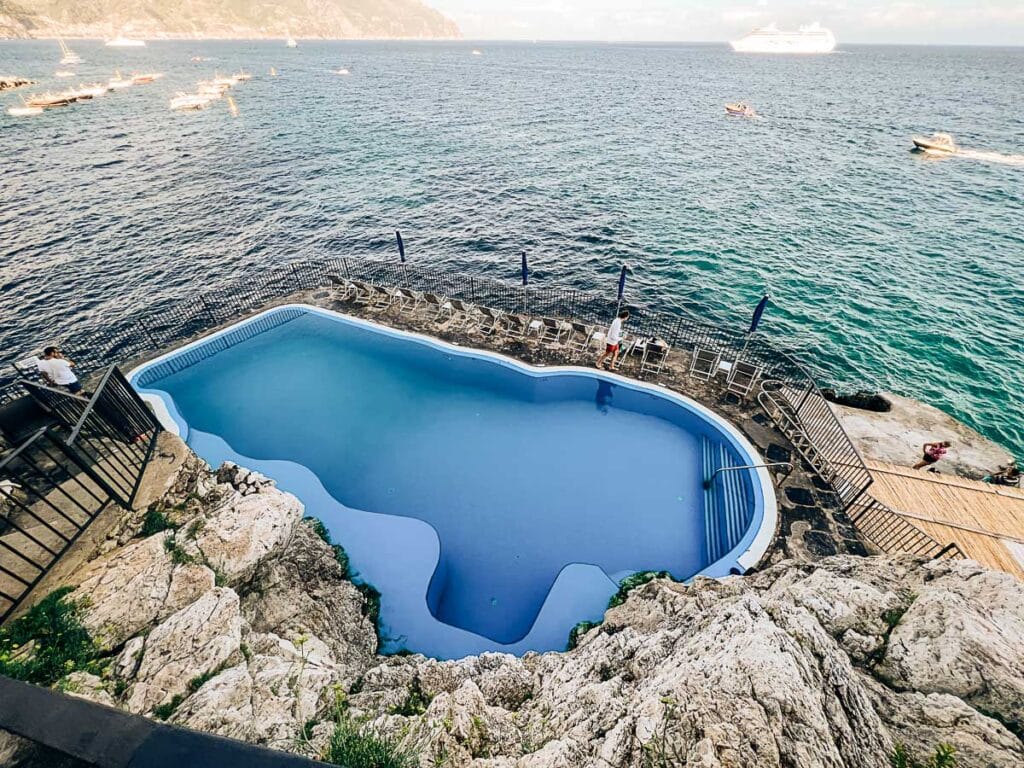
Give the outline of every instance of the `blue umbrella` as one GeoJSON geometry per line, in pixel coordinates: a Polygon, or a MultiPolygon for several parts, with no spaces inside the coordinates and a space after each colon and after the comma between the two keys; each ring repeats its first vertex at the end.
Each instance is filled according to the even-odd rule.
{"type": "Polygon", "coordinates": [[[405,253],[404,244],[400,231],[396,230],[395,232],[396,238],[402,264],[405,263],[406,259],[405,253]]]}
{"type": "Polygon", "coordinates": [[[770,299],[769,295],[765,294],[755,309],[749,331],[747,332],[750,334],[754,333],[757,329],[770,299]]]}
{"type": "Polygon", "coordinates": [[[621,303],[623,301],[627,272],[627,266],[623,265],[621,269],[618,285],[618,301],[621,303]]]}
{"type": "Polygon", "coordinates": [[[529,272],[528,268],[527,255],[526,251],[523,251],[521,257],[521,265],[522,285],[525,286],[528,284],[528,280],[529,272]]]}

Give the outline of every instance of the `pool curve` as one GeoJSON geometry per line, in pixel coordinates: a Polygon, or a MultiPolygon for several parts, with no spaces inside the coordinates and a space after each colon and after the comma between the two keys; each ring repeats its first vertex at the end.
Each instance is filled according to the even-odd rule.
{"type": "MultiPolygon", "coordinates": [[[[471,349],[312,306],[295,304],[273,308],[159,357],[133,370],[128,376],[169,430],[182,436],[197,453],[213,465],[230,460],[273,477],[281,489],[295,494],[347,549],[360,579],[373,583],[382,593],[381,619],[382,651],[408,649],[438,658],[456,658],[485,651],[521,652],[564,649],[569,629],[580,620],[599,621],[618,580],[636,570],[670,570],[678,579],[741,573],[762,558],[774,535],[778,509],[770,476],[764,468],[721,473],[697,503],[697,482],[719,466],[759,465],[764,461],[736,428],[709,409],[664,387],[575,366],[535,367],[493,352],[471,349]],[[281,429],[270,443],[240,419],[223,416],[259,394],[258,378],[274,374],[275,355],[295,346],[294,356],[282,358],[278,369],[309,364],[307,344],[338,344],[340,335],[339,360],[358,369],[360,344],[385,362],[365,358],[363,365],[374,367],[378,389],[394,365],[429,365],[448,378],[431,398],[446,398],[466,380],[529,389],[531,402],[514,402],[525,413],[544,406],[544,421],[583,417],[587,430],[617,428],[647,463],[668,462],[695,452],[701,467],[680,467],[680,514],[711,516],[705,524],[691,519],[689,529],[665,530],[665,543],[644,543],[658,558],[678,539],[701,547],[708,561],[693,565],[645,561],[641,569],[609,555],[609,541],[598,546],[599,557],[566,562],[539,598],[525,599],[508,627],[501,624],[500,614],[521,597],[508,583],[517,572],[495,566],[496,575],[481,569],[486,547],[475,549],[476,517],[439,520],[403,509],[379,511],[394,499],[414,507],[415,500],[462,490],[443,479],[438,489],[414,477],[415,494],[402,498],[402,487],[382,493],[378,484],[362,490],[374,512],[340,501],[351,489],[334,485],[330,491],[308,465],[315,465],[320,452],[303,454],[302,443],[291,444],[292,456],[277,449],[292,437],[281,429]],[[261,374],[229,392],[223,382],[208,383],[235,365],[261,374]],[[668,433],[663,422],[698,426],[702,448],[677,446],[683,436],[668,433]],[[597,387],[597,410],[581,417],[580,396],[589,387],[597,387]],[[477,571],[465,570],[449,554],[468,549],[477,571]],[[627,406],[602,407],[601,392],[609,393],[627,406]],[[480,588],[494,593],[493,608],[481,604],[480,588]],[[494,575],[495,584],[467,585],[473,575],[485,581],[494,575]],[[189,423],[185,416],[212,427],[208,432],[189,423]],[[245,453],[231,443],[237,439],[249,447],[245,453]],[[187,404],[182,410],[166,386],[187,404]],[[397,349],[403,358],[387,358],[397,349]],[[304,454],[305,462],[290,460],[304,454]]],[[[650,484],[659,505],[675,487],[665,466],[654,475],[639,476],[632,492],[629,474],[609,491],[620,500],[642,499],[650,484]]],[[[647,530],[675,513],[669,505],[648,520],[649,501],[614,523],[628,527],[634,515],[647,530]]],[[[552,466],[556,476],[561,461],[555,456],[536,473],[517,477],[557,495],[561,489],[544,471],[552,466]]],[[[578,489],[562,503],[569,508],[578,494],[594,508],[602,497],[586,494],[591,484],[577,474],[564,479],[578,489]]],[[[514,434],[528,418],[498,422],[498,435],[514,434]]],[[[545,559],[516,551],[525,573],[545,559]]],[[[454,415],[467,434],[475,429],[469,413],[454,415]]],[[[595,433],[583,431],[576,446],[584,455],[595,433]]],[[[475,478],[477,497],[487,494],[487,478],[475,478]]],[[[384,454],[366,456],[367,466],[388,460],[384,454]]],[[[421,452],[413,458],[428,465],[435,458],[421,452]]],[[[329,465],[319,471],[331,484],[334,474],[329,465]]],[[[507,554],[499,532],[496,552],[507,554]]],[[[484,521],[488,535],[501,526],[484,521]]],[[[446,444],[449,451],[459,451],[459,442],[446,444]]],[[[486,449],[486,443],[471,446],[474,453],[486,449]]],[[[312,425],[295,424],[294,433],[312,425]]],[[[346,480],[357,487],[358,476],[346,480]]],[[[404,422],[397,427],[414,433],[404,422]]],[[[252,403],[271,411],[265,402],[252,403]]]]}

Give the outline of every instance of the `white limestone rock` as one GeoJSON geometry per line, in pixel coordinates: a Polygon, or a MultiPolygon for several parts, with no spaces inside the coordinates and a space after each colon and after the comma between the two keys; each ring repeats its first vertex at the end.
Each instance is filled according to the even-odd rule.
{"type": "Polygon", "coordinates": [[[70,674],[61,679],[56,687],[66,694],[108,706],[116,706],[116,701],[100,678],[87,672],[79,671],[70,674]]]}
{"type": "Polygon", "coordinates": [[[183,544],[190,553],[195,553],[200,561],[206,563],[223,575],[229,585],[234,586],[250,581],[263,560],[277,555],[284,549],[303,514],[303,507],[294,496],[269,488],[266,492],[245,496],[235,493],[219,508],[207,514],[203,523],[183,544]]]}
{"type": "Polygon", "coordinates": [[[134,713],[150,712],[155,706],[168,703],[177,695],[185,696],[190,680],[213,671],[239,654],[242,624],[237,594],[229,588],[215,588],[195,602],[169,617],[146,637],[134,683],[128,693],[127,708],[134,713]]]}
{"type": "Polygon", "coordinates": [[[253,681],[246,664],[242,663],[224,670],[206,682],[182,703],[173,715],[172,722],[198,730],[226,737],[254,741],[258,730],[254,719],[253,702],[253,681]]]}

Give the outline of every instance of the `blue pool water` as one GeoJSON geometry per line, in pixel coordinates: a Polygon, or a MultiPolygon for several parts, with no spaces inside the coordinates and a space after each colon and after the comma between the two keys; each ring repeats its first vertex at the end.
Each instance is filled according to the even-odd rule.
{"type": "Polygon", "coordinates": [[[382,627],[387,649],[407,648],[447,659],[485,650],[547,650],[564,647],[569,629],[580,620],[598,620],[619,578],[639,570],[669,570],[677,579],[744,568],[738,554],[750,546],[763,515],[764,497],[756,476],[731,473],[740,519],[725,547],[710,533],[703,480],[708,446],[720,451],[719,463],[755,464],[744,442],[696,408],[651,390],[589,372],[531,373],[525,366],[316,311],[289,307],[273,311],[235,331],[146,367],[134,380],[141,389],[160,392],[190,445],[212,464],[229,459],[266,472],[303,501],[348,551],[359,577],[382,591],[382,627]]]}

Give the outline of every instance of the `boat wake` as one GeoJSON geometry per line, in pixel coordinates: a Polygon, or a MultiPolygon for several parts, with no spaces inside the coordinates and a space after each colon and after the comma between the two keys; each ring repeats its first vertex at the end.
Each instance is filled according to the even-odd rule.
{"type": "Polygon", "coordinates": [[[1005,154],[997,152],[966,149],[962,148],[955,154],[960,157],[987,162],[1013,166],[1024,167],[1024,154],[1005,154]]]}

